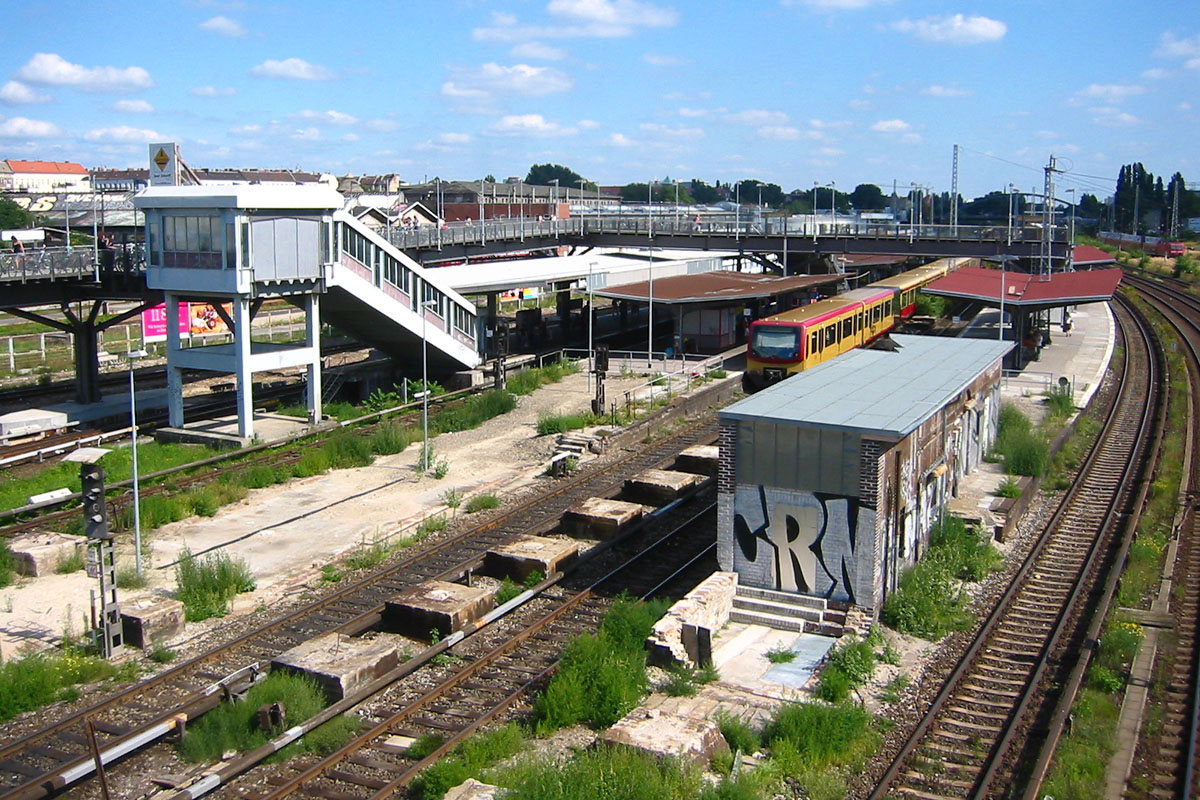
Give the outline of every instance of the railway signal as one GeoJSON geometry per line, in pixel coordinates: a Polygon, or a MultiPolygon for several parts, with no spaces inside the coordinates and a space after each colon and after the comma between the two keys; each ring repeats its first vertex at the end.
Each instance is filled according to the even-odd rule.
{"type": "Polygon", "coordinates": [[[123,644],[122,621],[117,597],[115,555],[111,532],[108,527],[104,480],[105,472],[98,462],[109,450],[105,448],[79,448],[63,460],[80,463],[82,506],[89,550],[87,559],[89,576],[99,578],[99,609],[96,608],[96,595],[94,595],[92,612],[93,632],[101,654],[107,659],[123,644]]]}

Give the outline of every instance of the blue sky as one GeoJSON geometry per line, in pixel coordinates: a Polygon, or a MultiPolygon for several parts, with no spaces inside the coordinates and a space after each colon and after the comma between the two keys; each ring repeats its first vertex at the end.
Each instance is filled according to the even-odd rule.
{"type": "Polygon", "coordinates": [[[532,163],[558,162],[603,185],[679,176],[712,182],[752,178],[778,183],[786,190],[833,182],[846,191],[863,182],[950,189],[952,144],[960,143],[960,191],[968,198],[1007,186],[1039,187],[1049,155],[1059,156],[1061,189],[1110,193],[1120,164],[1141,160],[1151,172],[1199,181],[1200,19],[1194,0],[1164,0],[1139,6],[1117,0],[947,3],[916,0],[759,0],[691,2],[648,0],[444,0],[437,2],[46,2],[11,3],[0,64],[0,158],[80,161],[87,166],[145,166],[148,141],[179,141],[185,161],[197,167],[292,167],[343,174],[397,172],[406,180],[524,176],[532,163]]]}

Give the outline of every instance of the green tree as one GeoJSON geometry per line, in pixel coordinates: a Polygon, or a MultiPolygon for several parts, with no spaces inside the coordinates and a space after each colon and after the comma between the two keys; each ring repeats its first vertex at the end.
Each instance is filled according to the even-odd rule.
{"type": "Polygon", "coordinates": [[[784,202],[784,194],[780,186],[776,184],[763,182],[750,179],[744,179],[735,185],[735,196],[740,195],[740,200],[742,204],[753,203],[758,203],[761,197],[762,204],[768,207],[780,207],[784,202]]]}
{"type": "Polygon", "coordinates": [[[31,227],[33,223],[33,216],[9,198],[0,198],[0,229],[21,229],[31,227]]]}
{"type": "Polygon", "coordinates": [[[621,188],[620,193],[622,200],[630,202],[647,202],[649,187],[647,183],[635,183],[628,184],[621,188]]]}
{"type": "Polygon", "coordinates": [[[559,185],[563,187],[575,187],[583,177],[566,166],[546,163],[532,165],[524,183],[543,186],[551,185],[555,179],[559,179],[559,185]]]}
{"type": "Polygon", "coordinates": [[[712,204],[720,201],[720,195],[717,189],[698,179],[693,179],[691,185],[691,193],[696,203],[703,204],[712,204]]]}
{"type": "Polygon", "coordinates": [[[849,202],[854,209],[860,211],[876,211],[885,209],[887,205],[887,200],[882,191],[876,184],[859,184],[848,196],[849,202]]]}

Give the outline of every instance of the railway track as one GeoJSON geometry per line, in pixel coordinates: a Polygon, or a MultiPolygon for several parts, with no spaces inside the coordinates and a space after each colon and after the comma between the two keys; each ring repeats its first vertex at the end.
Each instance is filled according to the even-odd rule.
{"type": "MultiPolygon", "coordinates": [[[[619,591],[641,599],[661,594],[674,597],[684,594],[715,568],[715,494],[710,487],[687,502],[662,514],[604,563],[572,577],[514,613],[516,630],[485,630],[464,641],[469,650],[464,664],[441,670],[432,689],[415,691],[394,687],[370,696],[358,705],[367,730],[333,754],[312,764],[281,765],[262,775],[250,774],[225,788],[220,797],[272,800],[296,796],[334,798],[357,796],[387,797],[403,789],[424,769],[476,731],[527,700],[553,670],[565,645],[577,634],[593,631],[619,591]],[[435,737],[442,742],[432,752],[410,754],[399,744],[424,737],[435,737]]],[[[211,776],[172,796],[172,800],[198,798],[220,779],[211,776]]]]}
{"type": "Polygon", "coordinates": [[[1185,499],[1175,541],[1168,548],[1167,557],[1174,555],[1174,563],[1167,565],[1166,576],[1170,577],[1173,589],[1167,602],[1172,625],[1169,635],[1160,636],[1154,671],[1161,694],[1151,698],[1159,713],[1153,725],[1143,724],[1133,764],[1134,780],[1126,783],[1127,798],[1200,798],[1200,775],[1196,775],[1200,719],[1200,652],[1197,648],[1197,636],[1200,632],[1200,518],[1195,511],[1200,482],[1200,427],[1195,397],[1200,396],[1200,300],[1182,283],[1173,280],[1153,281],[1127,274],[1126,282],[1138,291],[1177,332],[1188,364],[1192,419],[1190,449],[1182,490],[1185,499]]]}
{"type": "Polygon", "coordinates": [[[927,799],[964,797],[978,798],[1007,793],[1022,767],[1020,752],[1035,719],[1044,713],[1058,658],[1072,643],[1080,621],[1088,619],[1087,596],[1105,559],[1115,524],[1125,512],[1145,458],[1159,383],[1149,333],[1124,311],[1119,315],[1125,335],[1126,357],[1117,400],[1077,480],[1018,571],[1010,587],[978,631],[969,648],[872,793],[872,800],[906,797],[927,799]]]}
{"type": "Polygon", "coordinates": [[[377,623],[386,598],[413,584],[430,579],[455,579],[477,566],[488,549],[521,533],[538,533],[551,529],[564,511],[585,498],[617,493],[626,475],[670,461],[685,446],[715,439],[715,414],[707,412],[687,426],[641,450],[623,455],[600,468],[559,482],[549,495],[522,504],[475,528],[433,544],[383,570],[348,585],[253,630],[224,645],[31,732],[0,745],[0,798],[43,797],[55,778],[90,763],[84,720],[94,721],[101,751],[118,749],[132,741],[148,726],[169,724],[179,712],[193,716],[215,705],[223,696],[244,686],[256,672],[267,669],[272,657],[319,634],[336,631],[354,635],[377,623]]]}

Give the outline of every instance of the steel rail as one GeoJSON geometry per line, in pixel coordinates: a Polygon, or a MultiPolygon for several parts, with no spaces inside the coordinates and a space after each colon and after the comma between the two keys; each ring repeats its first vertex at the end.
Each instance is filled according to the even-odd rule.
{"type": "MultiPolygon", "coordinates": [[[[1052,532],[1058,529],[1081,490],[1081,482],[1077,482],[1063,499],[1054,515],[1010,582],[1009,588],[995,605],[977,632],[970,646],[890,765],[870,796],[874,800],[880,800],[893,790],[902,769],[907,767],[918,746],[937,721],[941,710],[963,682],[978,655],[982,653],[992,633],[998,629],[1008,609],[1039,564],[1052,539],[1052,532]]],[[[1020,719],[1020,711],[1030,704],[1037,677],[1044,672],[1051,647],[1061,636],[1069,616],[1061,608],[1054,624],[1041,645],[1035,675],[1027,680],[1016,703],[1018,711],[1010,715],[997,747],[989,753],[973,783],[972,796],[982,796],[984,788],[993,778],[1000,763],[1000,751],[1011,744],[1015,722],[1020,719]]],[[[1080,469],[1080,475],[1087,475],[1095,470],[1103,452],[1102,444],[1119,425],[1121,404],[1117,402],[1110,409],[1105,422],[1103,435],[1097,438],[1080,469]]],[[[1096,536],[1083,568],[1096,561],[1100,536],[1096,536]]],[[[1071,595],[1076,599],[1080,593],[1079,577],[1071,595]]],[[[1127,352],[1126,373],[1133,368],[1127,352]]],[[[1138,399],[1138,407],[1146,406],[1142,397],[1138,399]]],[[[1114,495],[1109,502],[1117,502],[1114,495]]]]}

